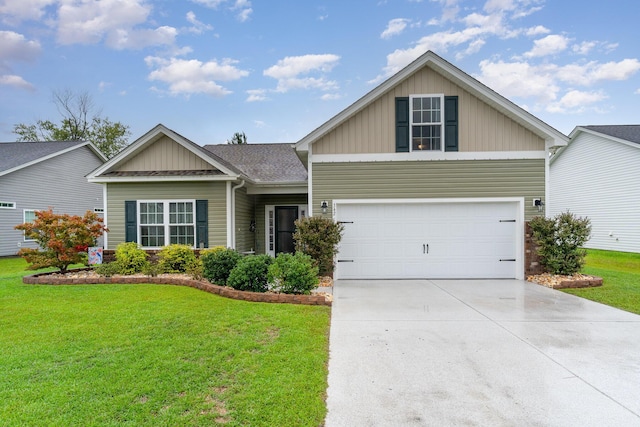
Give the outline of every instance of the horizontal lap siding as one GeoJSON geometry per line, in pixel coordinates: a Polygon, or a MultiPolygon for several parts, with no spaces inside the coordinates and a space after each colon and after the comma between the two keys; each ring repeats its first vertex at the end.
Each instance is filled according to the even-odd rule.
{"type": "Polygon", "coordinates": [[[545,170],[544,159],[529,160],[445,161],[417,162],[372,162],[350,163],[314,163],[313,168],[313,202],[314,212],[318,213],[320,201],[325,200],[330,202],[335,199],[398,198],[478,198],[501,197],[525,197],[525,215],[527,220],[540,213],[532,205],[534,198],[545,196],[545,170]]]}
{"type": "Polygon", "coordinates": [[[568,210],[579,216],[590,218],[592,227],[591,237],[585,246],[589,248],[630,252],[640,252],[640,149],[586,133],[581,133],[550,166],[551,184],[551,198],[550,214],[555,215],[568,210]]]}
{"type": "Polygon", "coordinates": [[[236,214],[235,218],[236,222],[235,227],[235,240],[237,250],[243,252],[253,250],[255,249],[255,232],[250,232],[250,224],[255,216],[254,197],[247,195],[247,189],[244,187],[236,190],[235,199],[236,214]]]}
{"type": "Polygon", "coordinates": [[[166,182],[164,183],[134,183],[108,184],[107,205],[107,212],[108,226],[110,231],[108,235],[108,249],[114,249],[120,243],[125,241],[124,228],[124,201],[129,200],[169,200],[192,199],[208,199],[208,223],[209,247],[220,245],[226,246],[226,182],[166,182]]]}

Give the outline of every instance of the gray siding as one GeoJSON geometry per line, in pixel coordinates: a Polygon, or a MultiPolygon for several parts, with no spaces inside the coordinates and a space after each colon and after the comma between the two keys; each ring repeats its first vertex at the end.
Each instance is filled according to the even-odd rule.
{"type": "Polygon", "coordinates": [[[255,234],[256,242],[256,247],[255,249],[257,253],[265,253],[265,205],[284,206],[307,205],[308,201],[308,197],[307,194],[291,194],[289,195],[260,195],[256,196],[256,230],[255,234]]]}
{"type": "Polygon", "coordinates": [[[108,249],[115,249],[116,245],[125,241],[124,212],[125,200],[168,200],[191,199],[208,199],[208,223],[209,247],[221,245],[227,246],[226,203],[226,182],[179,182],[149,183],[141,182],[139,183],[110,183],[107,187],[107,214],[109,231],[108,236],[108,249]]]}
{"type": "MultiPolygon", "coordinates": [[[[532,205],[533,198],[545,196],[545,165],[542,159],[534,160],[514,160],[403,162],[314,163],[312,172],[313,198],[313,215],[320,215],[320,202],[327,199],[330,209],[333,199],[449,198],[525,197],[525,216],[527,220],[540,213],[532,205]]],[[[331,216],[331,208],[326,214],[331,216]]]]}
{"type": "Polygon", "coordinates": [[[24,242],[23,233],[12,228],[23,221],[23,209],[45,210],[51,207],[57,213],[64,213],[82,216],[88,210],[92,211],[96,208],[103,208],[103,192],[101,184],[88,183],[85,176],[102,164],[102,160],[93,153],[90,148],[85,146],[9,174],[0,178],[0,201],[16,202],[16,209],[0,209],[0,256],[13,255],[22,247],[37,248],[34,242],[24,242]]]}
{"type": "Polygon", "coordinates": [[[550,165],[550,214],[554,215],[568,210],[579,216],[590,218],[592,227],[591,238],[585,246],[589,248],[630,252],[640,252],[640,147],[631,146],[587,133],[580,133],[562,153],[550,165]]]}

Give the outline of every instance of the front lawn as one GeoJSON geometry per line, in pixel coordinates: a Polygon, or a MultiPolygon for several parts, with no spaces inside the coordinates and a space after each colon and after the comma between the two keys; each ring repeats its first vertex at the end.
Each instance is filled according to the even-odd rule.
{"type": "Polygon", "coordinates": [[[2,425],[198,426],[207,425],[244,426],[317,426],[322,424],[326,412],[325,399],[328,353],[329,307],[255,303],[226,299],[187,287],[164,285],[87,285],[54,286],[21,284],[25,262],[17,258],[0,258],[0,420],[2,425]]]}
{"type": "Polygon", "coordinates": [[[603,277],[603,286],[594,288],[576,289],[566,289],[565,292],[635,313],[640,315],[640,254],[597,250],[588,250],[585,266],[581,273],[603,277]]]}

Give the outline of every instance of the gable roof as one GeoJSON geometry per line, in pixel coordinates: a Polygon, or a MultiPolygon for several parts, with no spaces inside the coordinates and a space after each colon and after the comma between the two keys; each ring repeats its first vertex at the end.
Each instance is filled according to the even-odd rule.
{"type": "Polygon", "coordinates": [[[242,175],[240,171],[227,161],[210,152],[183,136],[159,123],[103,165],[88,175],[89,182],[101,182],[113,180],[124,180],[143,177],[155,180],[162,180],[167,177],[171,177],[175,179],[191,179],[195,177],[202,179],[206,176],[216,179],[235,179],[242,175]],[[153,171],[145,173],[134,173],[118,172],[117,167],[144,150],[145,148],[164,136],[168,136],[172,140],[209,164],[213,169],[205,171],[187,171],[180,173],[173,171],[153,171]]]}
{"type": "Polygon", "coordinates": [[[309,146],[362,110],[377,99],[414,73],[427,66],[447,78],[523,126],[546,141],[549,147],[565,146],[568,141],[568,137],[491,89],[431,51],[428,51],[418,58],[322,125],[301,139],[296,145],[296,150],[307,151],[309,146]]]}
{"type": "Polygon", "coordinates": [[[87,141],[43,141],[39,142],[22,142],[0,143],[0,176],[6,175],[13,172],[21,169],[44,161],[82,147],[88,146],[104,163],[107,160],[103,153],[98,150],[95,145],[87,141]]]}
{"type": "Polygon", "coordinates": [[[580,130],[585,130],[595,132],[622,140],[635,143],[640,145],[640,125],[591,125],[578,127],[571,133],[572,136],[580,130]]]}
{"type": "Polygon", "coordinates": [[[204,149],[233,165],[242,172],[245,177],[256,183],[278,183],[307,182],[307,171],[303,164],[298,157],[292,144],[280,143],[270,144],[231,144],[205,145],[204,149]]]}

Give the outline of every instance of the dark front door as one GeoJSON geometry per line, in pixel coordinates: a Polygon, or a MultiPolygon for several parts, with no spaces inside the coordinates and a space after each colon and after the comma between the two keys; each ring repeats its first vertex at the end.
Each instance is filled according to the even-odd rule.
{"type": "Polygon", "coordinates": [[[295,221],[298,217],[298,206],[283,206],[281,207],[275,207],[275,215],[276,219],[275,224],[275,255],[282,252],[289,253],[295,253],[295,246],[293,236],[295,229],[295,221]]]}

